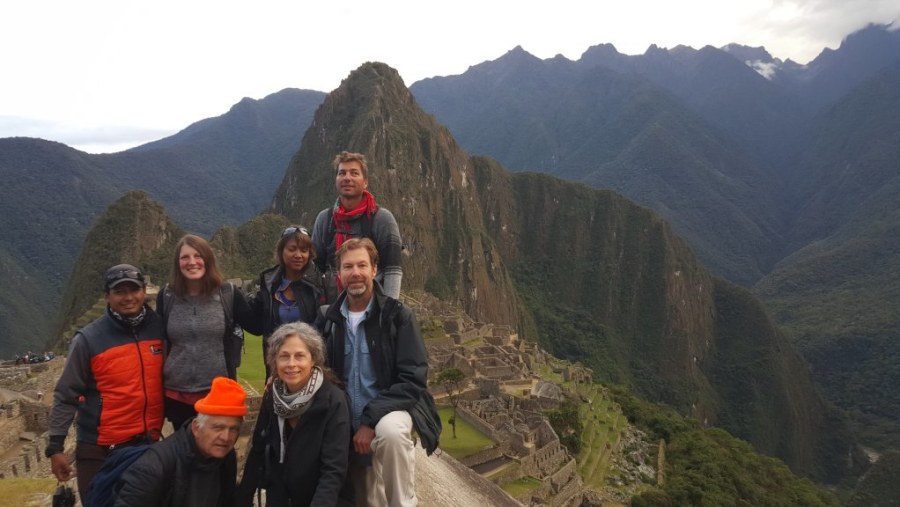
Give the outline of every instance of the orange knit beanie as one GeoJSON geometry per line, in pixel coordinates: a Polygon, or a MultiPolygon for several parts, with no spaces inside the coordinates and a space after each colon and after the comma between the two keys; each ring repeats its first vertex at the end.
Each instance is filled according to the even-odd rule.
{"type": "Polygon", "coordinates": [[[197,401],[194,405],[195,410],[199,413],[210,415],[239,416],[244,416],[247,412],[247,407],[245,403],[246,397],[246,393],[239,383],[229,378],[223,377],[216,377],[213,380],[211,389],[207,396],[197,401]]]}

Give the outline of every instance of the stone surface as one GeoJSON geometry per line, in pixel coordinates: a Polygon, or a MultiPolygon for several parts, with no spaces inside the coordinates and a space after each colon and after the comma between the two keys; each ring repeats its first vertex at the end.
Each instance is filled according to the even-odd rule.
{"type": "Polygon", "coordinates": [[[522,505],[508,495],[500,488],[446,454],[437,454],[427,457],[424,450],[416,446],[416,490],[420,505],[437,507],[480,506],[512,507],[522,505]]]}

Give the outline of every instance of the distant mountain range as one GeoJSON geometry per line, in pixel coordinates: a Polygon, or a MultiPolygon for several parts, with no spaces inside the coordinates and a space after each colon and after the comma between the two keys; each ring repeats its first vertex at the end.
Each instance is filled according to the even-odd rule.
{"type": "Polygon", "coordinates": [[[499,59],[474,66],[462,75],[423,80],[410,86],[420,104],[446,126],[469,152],[493,156],[513,171],[538,171],[616,191],[662,214],[712,271],[761,295],[801,349],[829,398],[854,413],[857,429],[873,447],[900,446],[900,387],[900,371],[893,366],[900,361],[900,268],[897,255],[900,161],[900,31],[875,24],[847,37],[837,50],[827,50],[806,66],[774,59],[763,49],[739,46],[661,49],[653,46],[643,55],[625,56],[609,45],[592,46],[576,62],[560,57],[541,61],[517,47],[499,59]]]}
{"type": "MultiPolygon", "coordinates": [[[[608,45],[594,46],[575,62],[560,57],[541,61],[517,47],[496,61],[475,65],[462,75],[424,80],[405,89],[388,66],[373,65],[355,78],[387,86],[384,90],[357,82],[328,96],[334,111],[319,109],[315,131],[306,130],[326,94],[288,89],[258,101],[244,99],[223,116],[198,122],[172,137],[114,155],[88,155],[54,142],[21,138],[0,139],[0,198],[5,236],[0,252],[0,309],[1,355],[37,348],[63,327],[52,319],[64,298],[67,311],[79,308],[66,285],[72,269],[85,236],[100,212],[128,190],[141,189],[184,229],[209,234],[222,225],[235,226],[268,209],[305,223],[334,197],[329,160],[343,146],[367,151],[385,172],[371,179],[376,196],[400,217],[407,255],[405,283],[457,300],[477,318],[519,323],[560,356],[586,357],[604,379],[628,384],[648,398],[665,401],[692,415],[718,422],[812,477],[832,479],[840,474],[832,456],[850,448],[839,417],[808,386],[804,367],[784,338],[794,340],[828,398],[850,412],[866,442],[880,449],[900,445],[900,326],[900,278],[897,264],[897,204],[900,35],[886,26],[869,26],[805,66],[773,59],[763,48],[652,48],[640,56],[624,56],[608,45]],[[758,293],[788,334],[781,334],[749,294],[699,268],[678,234],[714,274],[758,293]],[[543,176],[505,173],[499,165],[516,172],[541,172],[619,193],[667,219],[675,234],[658,217],[616,196],[543,176]],[[765,422],[774,413],[795,413],[795,402],[808,409],[811,419],[765,422]],[[369,108],[361,122],[350,103],[369,108]]],[[[216,233],[222,243],[254,250],[239,234],[248,227],[216,233]]],[[[278,219],[258,217],[258,230],[278,219]]],[[[232,259],[233,265],[252,272],[254,267],[232,259]]]]}
{"type": "Polygon", "coordinates": [[[62,290],[72,273],[72,267],[86,235],[99,213],[125,192],[136,188],[146,191],[188,230],[208,235],[222,225],[237,225],[268,207],[274,191],[315,110],[324,98],[325,93],[287,89],[260,100],[244,99],[222,116],[199,121],[174,136],[120,153],[104,155],[85,154],[59,143],[29,138],[0,138],[0,176],[6,184],[0,187],[0,205],[4,234],[0,250],[0,274],[13,283],[4,283],[0,295],[0,358],[31,349],[39,349],[62,328],[55,318],[62,300],[62,290]]]}

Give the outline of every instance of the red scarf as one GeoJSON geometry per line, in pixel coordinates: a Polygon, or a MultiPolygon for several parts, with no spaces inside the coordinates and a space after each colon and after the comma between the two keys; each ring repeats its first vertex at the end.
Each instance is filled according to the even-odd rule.
{"type": "MultiPolygon", "coordinates": [[[[346,240],[350,238],[351,222],[365,215],[370,217],[377,212],[378,207],[372,194],[367,190],[365,190],[361,202],[353,210],[345,210],[340,202],[340,198],[336,201],[332,216],[335,227],[335,251],[337,251],[346,240]]],[[[338,291],[342,290],[342,286],[339,278],[338,273],[334,273],[338,284],[338,291]]]]}

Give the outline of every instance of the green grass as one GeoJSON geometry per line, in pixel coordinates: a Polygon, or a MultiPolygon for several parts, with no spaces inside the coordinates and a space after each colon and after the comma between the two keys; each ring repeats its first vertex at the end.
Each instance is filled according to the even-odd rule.
{"type": "Polygon", "coordinates": [[[537,489],[542,485],[541,481],[532,477],[524,477],[503,485],[501,488],[514,498],[519,498],[537,489]]]}
{"type": "Polygon", "coordinates": [[[237,373],[240,380],[254,387],[258,392],[262,393],[266,382],[264,361],[262,355],[262,338],[258,336],[245,332],[245,341],[243,355],[240,368],[239,366],[237,373]]]}
{"type": "Polygon", "coordinates": [[[474,338],[462,343],[463,348],[469,348],[469,349],[478,347],[484,343],[483,339],[479,338],[474,338]]]}
{"type": "Polygon", "coordinates": [[[538,373],[542,380],[548,381],[562,385],[563,381],[561,374],[553,371],[554,367],[560,366],[560,361],[558,360],[550,359],[549,363],[544,363],[537,365],[538,373]]]}
{"type": "Polygon", "coordinates": [[[37,502],[37,498],[43,498],[53,494],[56,488],[57,481],[54,479],[39,479],[9,478],[0,480],[0,498],[4,499],[1,503],[4,505],[26,506],[31,505],[47,505],[49,504],[37,502]]]}
{"type": "Polygon", "coordinates": [[[453,439],[453,429],[448,421],[452,414],[452,408],[448,407],[444,407],[439,409],[441,419],[443,427],[440,440],[440,446],[443,451],[458,459],[471,455],[494,446],[494,442],[473,426],[468,423],[461,418],[457,419],[457,438],[453,439]]]}
{"type": "Polygon", "coordinates": [[[584,403],[580,406],[579,413],[583,426],[581,437],[581,450],[576,458],[579,474],[587,485],[593,486],[596,490],[601,490],[606,487],[605,481],[610,465],[610,458],[619,440],[619,432],[626,426],[627,421],[621,411],[612,406],[612,402],[600,387],[592,385],[587,386],[581,385],[579,389],[582,395],[590,399],[592,403],[584,403]]]}

